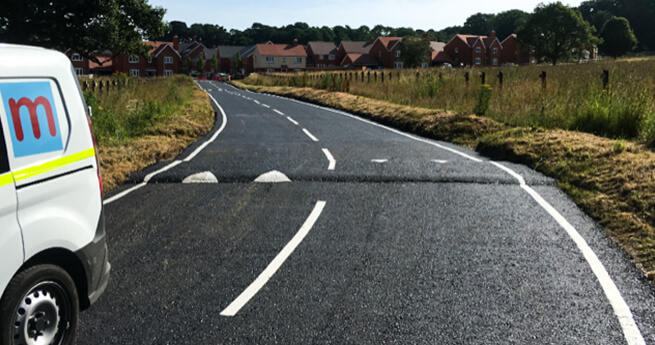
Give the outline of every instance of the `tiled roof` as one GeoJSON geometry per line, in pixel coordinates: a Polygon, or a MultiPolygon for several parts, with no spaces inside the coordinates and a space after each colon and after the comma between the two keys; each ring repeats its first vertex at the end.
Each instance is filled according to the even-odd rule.
{"type": "Polygon", "coordinates": [[[445,46],[446,46],[446,43],[442,42],[435,41],[431,41],[430,43],[430,47],[434,50],[432,51],[440,52],[438,51],[443,51],[445,46]]]}
{"type": "Polygon", "coordinates": [[[180,42],[179,45],[179,51],[181,55],[181,56],[185,57],[187,56],[196,49],[200,46],[202,46],[202,44],[196,41],[192,41],[190,42],[180,42]]]}
{"type": "Polygon", "coordinates": [[[154,41],[147,41],[144,43],[146,43],[152,46],[152,48],[149,53],[151,56],[155,57],[159,55],[167,46],[170,46],[170,48],[173,48],[173,42],[168,42],[158,41],[160,42],[154,41]]]}
{"type": "Polygon", "coordinates": [[[216,48],[205,48],[203,54],[205,58],[206,59],[208,60],[218,55],[218,49],[216,48]]]}
{"type": "Polygon", "coordinates": [[[369,53],[372,46],[373,42],[367,41],[342,41],[341,44],[345,50],[346,54],[352,53],[367,54],[369,53]]]}
{"type": "Polygon", "coordinates": [[[236,58],[236,54],[245,48],[247,47],[245,46],[218,46],[218,48],[221,58],[229,58],[231,59],[236,58]]]}
{"type": "Polygon", "coordinates": [[[345,59],[343,60],[349,59],[352,63],[353,65],[358,66],[371,66],[378,65],[378,63],[376,59],[371,55],[367,53],[366,54],[350,53],[352,54],[347,54],[345,59]]]}
{"type": "Polygon", "coordinates": [[[402,40],[402,37],[386,37],[380,36],[378,38],[388,51],[391,51],[392,48],[402,40]]]}
{"type": "Polygon", "coordinates": [[[110,53],[109,55],[95,55],[95,56],[99,61],[102,65],[91,60],[89,60],[89,69],[107,69],[111,70],[113,62],[111,58],[111,57],[110,53]]]}
{"type": "Polygon", "coordinates": [[[305,49],[302,45],[284,44],[274,44],[268,43],[266,44],[257,44],[256,47],[259,51],[261,55],[268,56],[307,56],[305,49]]]}
{"type": "Polygon", "coordinates": [[[308,49],[310,46],[313,52],[313,53],[317,55],[321,55],[338,54],[337,48],[335,44],[331,42],[313,41],[312,41],[308,43],[308,49]]]}
{"type": "Polygon", "coordinates": [[[451,57],[446,52],[442,51],[433,51],[432,53],[432,57],[431,61],[436,62],[448,62],[452,61],[451,57]]]}

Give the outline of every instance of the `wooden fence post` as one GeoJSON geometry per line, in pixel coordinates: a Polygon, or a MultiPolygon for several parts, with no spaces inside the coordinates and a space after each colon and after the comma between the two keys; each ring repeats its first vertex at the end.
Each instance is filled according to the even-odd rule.
{"type": "Polygon", "coordinates": [[[377,84],[377,71],[375,71],[374,74],[374,80],[377,84]]]}
{"type": "Polygon", "coordinates": [[[542,87],[544,90],[547,86],[547,75],[546,71],[542,71],[540,75],[539,76],[542,82],[542,87]]]}
{"type": "Polygon", "coordinates": [[[465,81],[468,87],[469,84],[470,74],[469,72],[468,72],[466,72],[464,76],[465,77],[465,81]]]}
{"type": "Polygon", "coordinates": [[[603,76],[602,74],[603,84],[603,90],[607,91],[608,90],[609,78],[609,70],[603,70],[603,76]]]}
{"type": "Polygon", "coordinates": [[[367,80],[368,78],[367,82],[370,83],[370,78],[371,74],[369,70],[367,74],[367,80]]]}
{"type": "Polygon", "coordinates": [[[502,90],[503,84],[503,82],[504,76],[502,71],[501,70],[498,74],[499,86],[502,90]]]}
{"type": "Polygon", "coordinates": [[[481,78],[481,83],[482,85],[486,84],[486,73],[484,72],[482,72],[480,76],[481,78]]]}
{"type": "Polygon", "coordinates": [[[381,72],[381,83],[384,83],[384,74],[385,76],[384,72],[381,72]]]}
{"type": "Polygon", "coordinates": [[[392,72],[389,72],[389,80],[391,83],[392,79],[392,72]]]}

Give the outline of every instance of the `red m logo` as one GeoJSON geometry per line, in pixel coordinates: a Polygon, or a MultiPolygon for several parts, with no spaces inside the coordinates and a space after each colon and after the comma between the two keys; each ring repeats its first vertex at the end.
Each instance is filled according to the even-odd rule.
{"type": "Polygon", "coordinates": [[[41,133],[40,126],[37,114],[37,108],[40,104],[45,110],[50,134],[54,138],[57,133],[54,116],[50,102],[44,97],[40,96],[33,101],[28,98],[23,97],[16,102],[14,98],[9,99],[10,112],[11,112],[16,137],[19,142],[24,140],[24,135],[23,128],[20,117],[20,108],[24,106],[27,108],[29,114],[34,136],[37,140],[41,138],[41,133]]]}

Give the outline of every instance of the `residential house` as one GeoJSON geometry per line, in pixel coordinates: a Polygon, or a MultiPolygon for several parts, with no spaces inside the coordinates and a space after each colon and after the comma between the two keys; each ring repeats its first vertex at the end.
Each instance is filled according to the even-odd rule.
{"type": "Polygon", "coordinates": [[[349,53],[351,54],[347,54],[341,62],[341,66],[346,67],[350,67],[359,69],[360,68],[362,69],[370,67],[371,68],[378,66],[378,61],[370,54],[349,53]]]}
{"type": "Polygon", "coordinates": [[[452,60],[448,54],[444,51],[446,43],[435,40],[430,42],[431,51],[430,65],[435,66],[440,66],[446,63],[450,63],[452,60]]]}
{"type": "Polygon", "coordinates": [[[360,60],[369,62],[376,61],[376,64],[373,66],[377,66],[377,61],[374,57],[370,56],[370,51],[373,45],[373,41],[342,41],[338,48],[338,57],[339,65],[344,66],[350,65],[356,60],[360,60]],[[348,61],[345,61],[346,56],[350,54],[357,54],[350,57],[348,61]]]}
{"type": "Polygon", "coordinates": [[[399,45],[402,40],[402,37],[378,37],[373,44],[369,53],[378,60],[379,66],[387,68],[403,69],[403,62],[400,57],[401,53],[399,49],[399,45]]]}
{"type": "Polygon", "coordinates": [[[529,49],[523,45],[516,39],[516,35],[511,35],[502,42],[496,36],[495,31],[492,31],[489,36],[467,35],[458,34],[449,41],[444,48],[444,52],[448,54],[452,60],[457,65],[472,66],[498,66],[509,63],[520,64],[528,64],[532,62],[528,53],[527,57],[521,57],[524,51],[529,49]]]}
{"type": "Polygon", "coordinates": [[[189,74],[197,69],[197,62],[199,58],[204,58],[204,53],[207,48],[202,44],[202,39],[197,40],[195,36],[194,38],[189,38],[179,43],[179,47],[178,50],[182,60],[181,65],[182,63],[181,69],[183,73],[189,74]],[[191,69],[189,69],[188,60],[192,61],[191,69]]]}
{"type": "Polygon", "coordinates": [[[304,47],[295,40],[293,44],[274,44],[271,42],[264,44],[257,44],[251,57],[253,66],[253,71],[258,72],[287,72],[291,71],[298,72],[306,70],[307,58],[307,53],[304,47]]]}
{"type": "Polygon", "coordinates": [[[501,44],[503,48],[502,52],[501,61],[503,64],[526,65],[533,64],[537,62],[534,58],[534,54],[532,54],[531,49],[520,42],[515,34],[512,34],[505,39],[501,44]]]}
{"type": "Polygon", "coordinates": [[[69,51],[65,53],[69,58],[77,75],[93,75],[97,76],[110,75],[113,73],[111,54],[107,52],[94,55],[94,58],[98,60],[98,62],[92,60],[72,51],[69,51]]]}
{"type": "Polygon", "coordinates": [[[123,55],[115,56],[112,60],[112,68],[114,72],[120,72],[125,73],[131,76],[140,77],[169,76],[180,72],[181,55],[174,48],[174,42],[151,42],[145,42],[152,46],[148,56],[137,56],[123,55]]]}
{"type": "Polygon", "coordinates": [[[331,42],[326,42],[312,41],[307,44],[306,50],[308,57],[307,67],[319,69],[327,68],[339,66],[340,61],[338,60],[339,52],[336,45],[331,42]]]}
{"type": "Polygon", "coordinates": [[[248,60],[248,57],[251,57],[256,45],[252,45],[250,46],[219,46],[217,47],[220,53],[220,64],[219,71],[222,73],[240,73],[246,75],[252,72],[252,59],[248,60]],[[243,61],[243,65],[238,69],[236,68],[235,63],[238,55],[243,61]]]}

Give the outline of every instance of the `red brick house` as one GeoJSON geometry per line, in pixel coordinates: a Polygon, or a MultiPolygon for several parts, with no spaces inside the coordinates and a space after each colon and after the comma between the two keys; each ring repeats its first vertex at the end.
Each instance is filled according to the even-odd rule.
{"type": "Polygon", "coordinates": [[[307,44],[306,50],[308,57],[308,63],[307,68],[314,68],[319,69],[339,66],[340,61],[338,60],[339,52],[335,44],[331,42],[326,42],[312,41],[307,44]]]}
{"type": "Polygon", "coordinates": [[[99,76],[106,75],[111,75],[113,71],[112,64],[111,54],[107,53],[99,54],[93,56],[98,59],[99,63],[91,60],[71,51],[65,53],[69,58],[77,75],[95,75],[99,76]]]}
{"type": "Polygon", "coordinates": [[[370,66],[377,66],[377,61],[374,57],[370,55],[370,51],[373,45],[373,41],[342,41],[338,48],[338,55],[337,60],[339,61],[339,65],[342,66],[352,65],[356,60],[360,60],[365,61],[368,63],[375,61],[375,64],[370,66]],[[345,60],[349,54],[357,54],[352,56],[347,60],[345,60]]]}
{"type": "Polygon", "coordinates": [[[370,51],[371,55],[376,58],[382,68],[390,68],[403,69],[403,62],[400,56],[399,44],[403,39],[400,37],[378,37],[373,44],[370,51]]]}
{"type": "Polygon", "coordinates": [[[501,43],[503,47],[502,55],[501,59],[502,63],[509,63],[517,65],[527,65],[535,63],[533,55],[531,52],[531,49],[520,42],[515,34],[509,36],[501,43]]]}
{"type": "Polygon", "coordinates": [[[520,56],[524,50],[529,50],[516,39],[516,35],[511,35],[501,43],[496,36],[495,30],[488,36],[466,35],[457,34],[444,48],[444,51],[452,60],[455,65],[474,66],[499,66],[506,63],[523,64],[527,64],[531,63],[530,57],[522,58],[520,56]]]}
{"type": "Polygon", "coordinates": [[[131,76],[140,77],[169,76],[180,72],[181,55],[174,49],[174,42],[145,42],[152,46],[152,50],[149,52],[149,56],[135,56],[123,55],[117,56],[112,59],[112,68],[114,72],[120,72],[125,73],[131,76]]]}
{"type": "Polygon", "coordinates": [[[255,47],[254,45],[250,46],[218,46],[217,48],[219,52],[220,62],[219,71],[222,73],[240,73],[246,75],[252,72],[252,57],[248,61],[248,57],[251,57],[255,47]],[[240,56],[243,61],[243,66],[239,69],[236,68],[235,63],[237,56],[240,56]]]}

